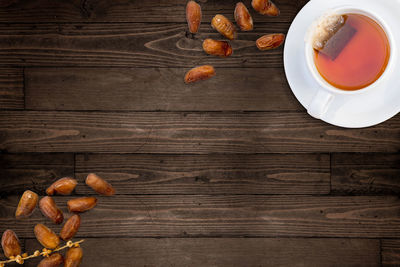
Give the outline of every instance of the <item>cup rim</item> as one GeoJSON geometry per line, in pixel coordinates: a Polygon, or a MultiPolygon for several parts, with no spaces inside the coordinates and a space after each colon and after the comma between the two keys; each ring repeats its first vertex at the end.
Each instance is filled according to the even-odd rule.
{"type": "Polygon", "coordinates": [[[383,19],[380,18],[377,14],[372,11],[362,7],[357,7],[349,5],[346,5],[330,9],[329,11],[340,14],[351,13],[359,14],[367,16],[375,21],[384,31],[387,37],[389,44],[389,53],[390,53],[388,62],[384,71],[376,81],[369,85],[365,87],[355,90],[345,90],[335,87],[326,81],[321,75],[314,64],[313,50],[310,39],[306,40],[305,51],[306,60],[308,68],[314,78],[322,88],[336,94],[344,94],[349,95],[363,93],[372,89],[378,86],[389,75],[392,68],[393,63],[394,59],[394,41],[392,33],[387,26],[383,19]]]}

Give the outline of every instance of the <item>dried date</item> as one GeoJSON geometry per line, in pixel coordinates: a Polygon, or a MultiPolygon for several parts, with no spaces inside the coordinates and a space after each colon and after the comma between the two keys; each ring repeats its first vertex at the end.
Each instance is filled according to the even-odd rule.
{"type": "Polygon", "coordinates": [[[37,266],[38,267],[57,267],[63,264],[64,260],[61,254],[57,253],[53,253],[48,257],[44,258],[37,266]]]}
{"type": "Polygon", "coordinates": [[[198,4],[194,1],[190,1],[187,3],[186,10],[186,17],[190,33],[197,33],[201,22],[202,14],[201,8],[199,4],[198,4]]]}
{"type": "Polygon", "coordinates": [[[205,39],[203,42],[203,50],[208,54],[223,57],[227,57],[231,55],[232,53],[232,48],[230,44],[226,41],[221,41],[210,39],[205,39]]]}
{"type": "Polygon", "coordinates": [[[78,214],[74,214],[66,221],[60,233],[60,237],[65,241],[67,241],[73,238],[79,229],[81,221],[81,219],[79,215],[78,214]]]}
{"type": "Polygon", "coordinates": [[[49,196],[45,196],[47,197],[44,197],[40,200],[39,205],[41,211],[43,215],[47,217],[51,220],[56,224],[58,224],[62,223],[64,218],[63,215],[62,211],[58,208],[53,198],[49,196]]]}
{"type": "Polygon", "coordinates": [[[236,5],[234,13],[234,17],[237,24],[242,31],[249,31],[253,30],[253,20],[248,10],[245,5],[241,2],[238,2],[236,5]]]}
{"type": "Polygon", "coordinates": [[[18,206],[16,210],[15,215],[17,219],[26,218],[30,216],[33,212],[37,205],[39,198],[37,194],[29,190],[26,190],[23,194],[19,202],[18,206]]]}
{"type": "Polygon", "coordinates": [[[9,229],[3,233],[1,241],[1,245],[3,249],[4,253],[4,255],[8,258],[14,257],[21,254],[21,248],[18,237],[17,236],[14,231],[13,231],[9,229]]]}
{"type": "Polygon", "coordinates": [[[210,78],[214,76],[215,75],[215,71],[213,67],[209,65],[204,65],[202,66],[196,67],[192,69],[187,72],[184,79],[185,83],[191,83],[196,82],[201,80],[205,80],[210,78]]]}
{"type": "Polygon", "coordinates": [[[97,203],[97,199],[94,197],[80,197],[82,198],[78,198],[70,200],[67,203],[68,208],[70,212],[75,212],[79,213],[87,211],[95,207],[97,203]]]}
{"type": "Polygon", "coordinates": [[[64,267],[78,267],[80,264],[82,260],[83,256],[83,252],[81,248],[79,247],[71,247],[73,248],[69,248],[67,252],[66,251],[64,267]]]}
{"type": "Polygon", "coordinates": [[[56,181],[51,185],[47,188],[46,193],[48,195],[53,195],[57,193],[57,194],[64,195],[70,195],[75,188],[77,184],[77,181],[74,179],[69,177],[65,177],[56,181]]]}
{"type": "Polygon", "coordinates": [[[267,50],[274,49],[282,45],[285,39],[285,35],[280,33],[278,34],[271,34],[265,35],[257,39],[256,44],[259,50],[267,50]]]}
{"type": "Polygon", "coordinates": [[[272,1],[268,0],[252,0],[252,6],[254,9],[256,11],[263,15],[273,16],[277,16],[280,14],[280,10],[279,9],[272,1]]]}
{"type": "Polygon", "coordinates": [[[59,245],[60,241],[59,237],[50,229],[49,228],[42,224],[37,224],[34,228],[34,232],[37,239],[41,245],[45,247],[50,249],[54,249],[59,245]]]}
{"type": "Polygon", "coordinates": [[[86,184],[99,194],[103,195],[110,196],[115,194],[115,189],[107,182],[103,179],[97,175],[93,173],[89,173],[86,179],[86,184]]]}
{"type": "Polygon", "coordinates": [[[236,29],[232,22],[227,18],[224,16],[220,14],[218,14],[214,16],[211,23],[212,27],[216,30],[221,34],[227,38],[231,40],[235,39],[236,37],[236,29]]]}

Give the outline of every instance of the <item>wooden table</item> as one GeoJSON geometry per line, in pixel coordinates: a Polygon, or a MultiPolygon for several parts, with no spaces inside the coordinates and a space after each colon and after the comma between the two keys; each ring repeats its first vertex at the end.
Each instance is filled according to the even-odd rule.
{"type": "MultiPolygon", "coordinates": [[[[75,195],[93,195],[83,181],[88,172],[96,172],[115,185],[117,196],[100,198],[97,208],[82,215],[83,222],[77,238],[85,238],[83,266],[381,266],[400,266],[400,115],[374,127],[363,129],[341,129],[311,118],[291,93],[283,71],[282,49],[259,52],[253,42],[262,34],[287,31],[292,20],[308,0],[276,0],[282,14],[276,18],[260,16],[251,9],[255,23],[255,31],[243,33],[233,43],[234,55],[226,59],[207,56],[201,51],[201,40],[208,37],[220,38],[209,23],[213,15],[220,13],[233,19],[234,0],[202,0],[203,20],[199,35],[188,34],[185,19],[185,0],[115,0],[111,1],[45,0],[27,1],[9,0],[0,2],[0,231],[14,229],[29,253],[38,247],[32,230],[35,223],[44,222],[58,232],[61,226],[54,226],[37,211],[29,220],[16,221],[13,216],[20,194],[28,188],[42,194],[50,183],[63,176],[76,176],[80,183],[75,195]],[[183,75],[190,67],[209,63],[216,67],[217,75],[210,80],[191,85],[183,84],[183,75]]],[[[71,197],[55,197],[68,218],[65,202],[71,197]]],[[[24,265],[34,267],[34,260],[24,265]]],[[[250,0],[244,3],[250,8],[250,0]]]]}

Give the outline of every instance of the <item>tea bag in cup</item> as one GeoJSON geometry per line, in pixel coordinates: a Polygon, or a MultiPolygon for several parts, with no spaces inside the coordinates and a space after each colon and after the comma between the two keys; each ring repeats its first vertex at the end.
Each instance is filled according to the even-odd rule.
{"type": "Polygon", "coordinates": [[[357,30],[345,23],[346,17],[342,15],[332,13],[330,14],[326,14],[323,16],[314,24],[312,38],[312,45],[314,49],[329,57],[331,60],[335,60],[338,56],[355,34],[357,30]]]}

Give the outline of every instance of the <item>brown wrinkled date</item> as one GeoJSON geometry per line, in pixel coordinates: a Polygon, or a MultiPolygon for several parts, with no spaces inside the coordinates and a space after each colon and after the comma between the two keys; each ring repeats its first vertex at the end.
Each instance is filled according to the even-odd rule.
{"type": "Polygon", "coordinates": [[[26,190],[23,194],[19,202],[15,215],[17,219],[26,218],[30,216],[33,212],[37,205],[39,198],[37,194],[29,190],[26,190]]]}
{"type": "Polygon", "coordinates": [[[259,50],[267,50],[276,48],[283,44],[285,37],[285,35],[283,34],[269,34],[263,36],[258,39],[257,38],[256,44],[259,50]]]}
{"type": "Polygon", "coordinates": [[[82,249],[79,247],[73,247],[67,250],[65,257],[64,267],[78,267],[82,261],[83,253],[82,249]]]}
{"type": "Polygon", "coordinates": [[[94,197],[80,197],[82,198],[78,198],[70,200],[67,203],[68,208],[70,212],[75,212],[79,213],[87,211],[95,207],[97,203],[97,199],[94,197]]]}
{"type": "Polygon", "coordinates": [[[192,69],[187,72],[184,79],[185,83],[191,83],[196,82],[201,80],[205,80],[210,78],[214,76],[215,75],[215,71],[213,67],[209,65],[204,65],[202,66],[196,67],[192,69]]]}
{"type": "Polygon", "coordinates": [[[41,245],[45,247],[50,249],[54,249],[59,245],[60,241],[59,237],[50,229],[49,228],[42,224],[37,224],[34,228],[34,232],[37,239],[41,245]]]}
{"type": "Polygon", "coordinates": [[[89,173],[86,179],[86,184],[99,194],[109,196],[116,194],[114,188],[110,184],[100,177],[93,173],[89,173]]]}
{"type": "Polygon", "coordinates": [[[194,1],[190,1],[187,3],[186,10],[186,17],[190,33],[197,33],[201,22],[202,14],[200,5],[198,4],[194,1]]]}
{"type": "Polygon", "coordinates": [[[60,237],[65,241],[72,239],[79,229],[81,221],[80,217],[78,214],[74,214],[66,221],[60,233],[60,237]]]}
{"type": "Polygon", "coordinates": [[[64,218],[63,215],[62,211],[58,208],[54,200],[54,199],[49,196],[45,196],[47,197],[44,197],[40,200],[39,205],[41,211],[43,215],[47,217],[51,220],[56,224],[58,224],[62,223],[64,218]]]}
{"type": "Polygon", "coordinates": [[[37,266],[38,267],[57,267],[63,264],[64,260],[61,254],[57,253],[53,253],[48,257],[44,258],[37,266]]]}
{"type": "Polygon", "coordinates": [[[220,14],[218,14],[214,16],[211,22],[212,27],[216,30],[221,34],[227,38],[231,40],[235,39],[236,37],[236,29],[232,22],[224,16],[220,14]]]}
{"type": "Polygon", "coordinates": [[[263,15],[273,16],[277,16],[281,13],[280,12],[278,8],[272,1],[268,0],[252,0],[252,6],[254,9],[254,10],[263,15]]]}
{"type": "Polygon", "coordinates": [[[203,50],[208,54],[223,57],[227,57],[231,55],[232,53],[232,48],[230,44],[226,41],[221,41],[210,39],[205,39],[203,42],[203,50]]]}
{"type": "Polygon", "coordinates": [[[75,188],[77,184],[77,182],[75,179],[67,177],[65,177],[56,181],[46,189],[46,194],[49,195],[53,195],[57,193],[57,194],[64,195],[70,195],[75,188]]]}
{"type": "Polygon", "coordinates": [[[17,236],[14,231],[8,229],[3,233],[1,241],[1,245],[3,249],[4,253],[4,255],[8,258],[14,257],[21,254],[21,248],[18,237],[17,236]]]}
{"type": "Polygon", "coordinates": [[[245,5],[241,2],[238,2],[236,5],[234,13],[234,17],[237,24],[242,31],[249,31],[253,30],[253,20],[248,10],[245,5]]]}

